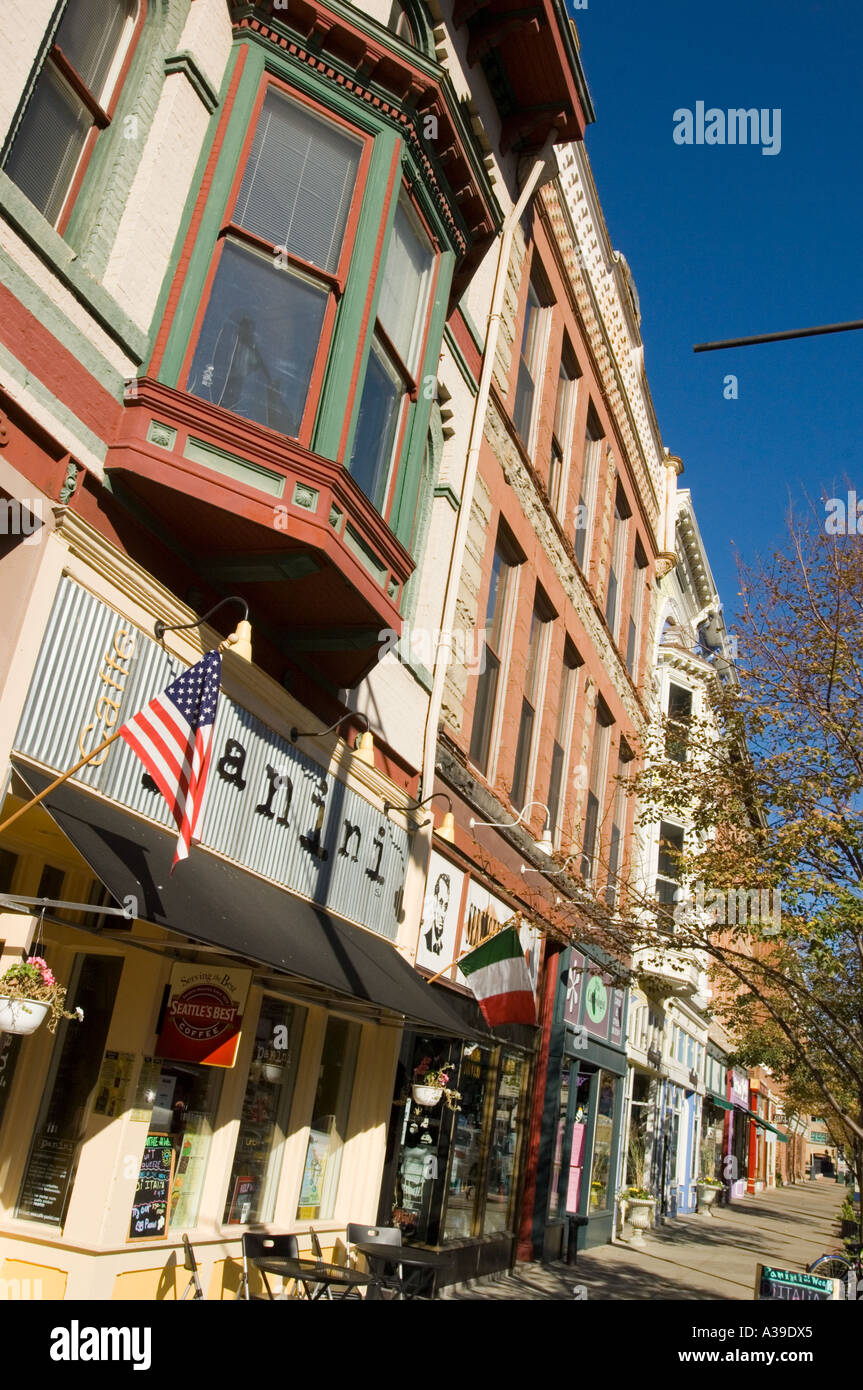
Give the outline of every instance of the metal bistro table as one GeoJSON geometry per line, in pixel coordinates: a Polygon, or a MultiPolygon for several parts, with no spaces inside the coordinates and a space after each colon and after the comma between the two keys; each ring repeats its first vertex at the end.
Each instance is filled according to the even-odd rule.
{"type": "MultiPolygon", "coordinates": [[[[402,1296],[409,1301],[425,1297],[420,1290],[427,1285],[424,1275],[432,1273],[432,1298],[436,1297],[436,1276],[449,1265],[449,1256],[418,1247],[371,1242],[357,1242],[351,1247],[368,1259],[373,1270],[376,1264],[382,1274],[386,1266],[402,1266],[404,1270],[403,1289],[402,1296]]],[[[367,1298],[380,1298],[380,1290],[370,1290],[367,1298]]]]}
{"type": "Polygon", "coordinates": [[[330,1290],[333,1286],[346,1286],[340,1297],[344,1298],[354,1289],[371,1286],[377,1283],[373,1275],[343,1266],[329,1264],[312,1259],[297,1259],[265,1256],[252,1259],[251,1263],[261,1272],[269,1300],[275,1299],[267,1278],[268,1273],[279,1276],[284,1280],[293,1280],[302,1285],[309,1301],[318,1301],[325,1297],[332,1297],[330,1290]]]}

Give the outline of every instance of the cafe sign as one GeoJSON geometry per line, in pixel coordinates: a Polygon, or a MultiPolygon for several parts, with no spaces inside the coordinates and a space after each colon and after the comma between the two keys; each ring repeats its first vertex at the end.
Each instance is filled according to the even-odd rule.
{"type": "Polygon", "coordinates": [[[251,980],[251,971],[202,967],[197,964],[175,964],[172,970],[168,1002],[155,1051],[159,1058],[230,1068],[235,1063],[245,1005],[251,980]]]}
{"type": "MultiPolygon", "coordinates": [[[[201,844],[242,867],[391,940],[397,935],[409,849],[407,833],[307,754],[223,693],[217,708],[210,770],[201,813],[201,844]]],[[[67,576],[61,579],[14,744],[16,752],[51,769],[65,771],[151,701],[186,669],[151,637],[67,576]]],[[[120,739],[107,750],[105,759],[81,767],[74,780],[173,832],[165,847],[165,871],[170,867],[176,831],[165,800],[130,748],[120,739]]]]}

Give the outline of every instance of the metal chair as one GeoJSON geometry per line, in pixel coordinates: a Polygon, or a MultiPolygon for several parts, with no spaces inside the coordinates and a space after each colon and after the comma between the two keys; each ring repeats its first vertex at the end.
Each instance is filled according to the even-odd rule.
{"type": "MultiPolygon", "coordinates": [[[[354,1297],[358,1299],[362,1297],[359,1290],[348,1285],[342,1286],[338,1284],[332,1285],[328,1282],[325,1295],[328,1301],[333,1301],[334,1296],[332,1291],[333,1287],[338,1288],[343,1287],[345,1291],[338,1296],[342,1299],[354,1297]]],[[[310,1227],[309,1232],[310,1241],[314,1258],[320,1263],[324,1263],[323,1251],[318,1236],[314,1229],[310,1227]]]]}
{"type": "MultiPolygon", "coordinates": [[[[398,1247],[402,1247],[402,1231],[397,1227],[368,1226],[358,1223],[347,1223],[346,1235],[349,1263],[351,1259],[351,1245],[358,1243],[370,1242],[398,1247]]],[[[382,1290],[392,1293],[397,1298],[404,1299],[405,1289],[405,1282],[402,1265],[398,1264],[398,1275],[383,1273],[374,1277],[382,1290]]]]}
{"type": "MultiPolygon", "coordinates": [[[[242,1237],[242,1250],[243,1270],[241,1282],[236,1297],[251,1300],[262,1295],[251,1295],[249,1276],[249,1263],[255,1259],[268,1257],[294,1259],[299,1259],[298,1241],[296,1235],[269,1235],[264,1232],[245,1232],[242,1237]]],[[[273,1297],[265,1272],[261,1271],[266,1292],[266,1298],[271,1301],[273,1297]]]]}
{"type": "Polygon", "coordinates": [[[182,1239],[184,1250],[184,1269],[192,1275],[180,1301],[185,1300],[192,1289],[194,1289],[193,1300],[204,1300],[204,1294],[199,1280],[197,1263],[194,1254],[188,1235],[184,1233],[182,1239]]]}

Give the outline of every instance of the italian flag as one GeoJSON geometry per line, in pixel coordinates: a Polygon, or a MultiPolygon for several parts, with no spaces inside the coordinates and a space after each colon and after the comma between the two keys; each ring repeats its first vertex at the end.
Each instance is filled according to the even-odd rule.
{"type": "Polygon", "coordinates": [[[536,1024],[535,1000],[524,954],[516,927],[508,927],[459,961],[459,968],[475,995],[488,1024],[492,1026],[507,1023],[536,1024]]]}

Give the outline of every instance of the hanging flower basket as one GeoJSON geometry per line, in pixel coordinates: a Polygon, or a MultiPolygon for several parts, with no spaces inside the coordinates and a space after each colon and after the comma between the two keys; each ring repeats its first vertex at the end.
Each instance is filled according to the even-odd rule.
{"type": "Polygon", "coordinates": [[[8,996],[0,995],[0,1031],[21,1035],[31,1034],[41,1025],[48,1013],[50,1007],[47,1003],[8,996]]]}
{"type": "Polygon", "coordinates": [[[444,1087],[422,1084],[413,1084],[411,1090],[413,1102],[422,1107],[432,1108],[439,1103],[444,1093],[444,1087]]]}
{"type": "Polygon", "coordinates": [[[24,1035],[34,1033],[47,1016],[49,1032],[55,1032],[60,1019],[83,1021],[83,1011],[79,1006],[72,1013],[63,1009],[67,989],[60,985],[42,957],[31,957],[25,962],[19,962],[10,967],[0,979],[0,1031],[24,1035]]]}

